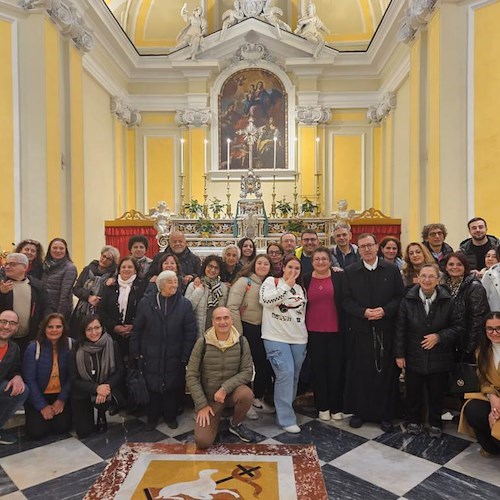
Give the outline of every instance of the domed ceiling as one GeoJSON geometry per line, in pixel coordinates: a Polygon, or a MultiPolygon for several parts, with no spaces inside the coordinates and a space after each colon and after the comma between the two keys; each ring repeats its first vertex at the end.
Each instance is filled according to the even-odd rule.
{"type": "MultiPolygon", "coordinates": [[[[222,28],[222,14],[227,10],[232,8],[235,0],[104,0],[107,5],[140,54],[165,54],[176,45],[176,37],[185,25],[180,12],[186,2],[189,14],[199,5],[203,6],[208,26],[208,35],[222,28]]],[[[325,35],[325,44],[340,51],[366,51],[389,5],[392,0],[313,0],[316,10],[316,14],[331,33],[325,35]]],[[[297,20],[307,3],[307,0],[270,0],[270,4],[280,9],[283,13],[281,19],[294,29],[297,25],[297,20]]]]}

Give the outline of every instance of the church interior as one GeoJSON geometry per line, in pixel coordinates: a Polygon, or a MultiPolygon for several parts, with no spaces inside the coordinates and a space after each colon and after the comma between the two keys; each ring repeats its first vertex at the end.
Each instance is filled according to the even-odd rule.
{"type": "MultiPolygon", "coordinates": [[[[349,218],[354,229],[398,236],[404,245],[421,239],[422,225],[441,221],[448,230],[447,242],[455,248],[468,236],[467,221],[476,215],[486,218],[490,234],[500,235],[500,218],[494,216],[500,144],[500,64],[500,0],[81,0],[0,0],[0,252],[11,252],[14,244],[29,237],[46,243],[55,237],[65,237],[78,270],[96,256],[105,243],[123,246],[130,235],[141,231],[161,247],[162,215],[173,228],[185,231],[189,242],[202,255],[251,234],[261,248],[287,230],[315,229],[329,247],[334,222],[349,218]]],[[[449,423],[445,431],[445,447],[431,441],[409,442],[402,431],[386,436],[375,425],[352,430],[344,423],[316,421],[306,406],[299,417],[305,430],[299,437],[282,434],[268,416],[253,426],[261,444],[315,445],[327,493],[315,493],[320,498],[482,498],[500,498],[499,461],[477,463],[477,449],[449,423]]],[[[70,435],[0,448],[0,496],[7,499],[38,498],[82,498],[124,442],[145,441],[175,445],[193,443],[192,410],[184,415],[175,432],[162,424],[154,433],[144,433],[141,419],[118,417],[106,443],[94,436],[81,441],[70,435]]],[[[282,498],[313,498],[302,491],[282,498]]]]}

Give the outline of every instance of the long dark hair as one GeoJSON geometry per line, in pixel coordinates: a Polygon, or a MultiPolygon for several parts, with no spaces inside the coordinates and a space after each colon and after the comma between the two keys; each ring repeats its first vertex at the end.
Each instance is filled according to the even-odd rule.
{"type": "Polygon", "coordinates": [[[253,246],[253,252],[251,256],[249,258],[249,262],[256,257],[256,247],[255,243],[251,238],[245,237],[238,241],[237,245],[240,249],[242,257],[243,255],[243,246],[246,241],[251,241],[251,242],[253,246]]]}
{"type": "MultiPolygon", "coordinates": [[[[481,385],[488,383],[487,376],[489,368],[490,358],[490,354],[492,349],[490,340],[487,336],[484,330],[479,337],[479,346],[477,352],[477,363],[478,367],[479,381],[481,385]]],[[[500,311],[492,311],[485,316],[485,328],[488,320],[496,319],[500,320],[500,311]]]]}
{"type": "Polygon", "coordinates": [[[106,333],[105,332],[105,328],[100,316],[95,314],[85,316],[81,321],[80,324],[79,336],[78,337],[80,345],[86,341],[87,341],[86,330],[89,324],[96,320],[99,322],[102,327],[102,334],[106,333]]]}
{"type": "Polygon", "coordinates": [[[446,269],[448,262],[451,258],[456,258],[463,265],[464,269],[464,278],[468,275],[469,275],[471,270],[470,265],[467,259],[464,254],[465,253],[459,252],[455,252],[448,254],[443,260],[444,268],[443,266],[445,277],[449,276],[449,274],[447,270],[446,269]]]}
{"type": "Polygon", "coordinates": [[[68,328],[67,324],[63,315],[59,313],[51,313],[45,317],[40,325],[37,335],[36,340],[41,344],[47,339],[46,334],[46,329],[50,321],[54,319],[58,319],[62,322],[63,328],[62,334],[56,345],[58,353],[61,349],[61,348],[68,345],[68,328]]]}
{"type": "Polygon", "coordinates": [[[47,254],[45,258],[45,260],[52,259],[51,252],[51,250],[52,244],[58,241],[62,243],[65,247],[67,260],[71,262],[72,262],[66,240],[60,237],[56,237],[51,240],[48,246],[47,254]]]}
{"type": "Polygon", "coordinates": [[[32,245],[35,246],[37,252],[36,256],[34,260],[34,265],[38,265],[41,266],[43,262],[44,258],[44,252],[41,243],[35,240],[31,239],[24,239],[16,245],[15,253],[22,253],[22,249],[28,245],[32,245]]]}
{"type": "Polygon", "coordinates": [[[242,268],[236,277],[235,281],[241,277],[249,277],[253,273],[255,273],[255,268],[257,259],[263,258],[269,262],[270,266],[270,270],[268,275],[264,279],[271,275],[272,269],[272,263],[269,256],[266,254],[258,254],[254,259],[244,266],[242,268]]]}
{"type": "Polygon", "coordinates": [[[294,260],[298,262],[300,266],[300,271],[299,275],[296,280],[297,285],[298,284],[304,289],[303,279],[302,272],[302,264],[300,259],[294,255],[289,255],[284,258],[283,263],[283,271],[286,266],[290,261],[294,260]]]}

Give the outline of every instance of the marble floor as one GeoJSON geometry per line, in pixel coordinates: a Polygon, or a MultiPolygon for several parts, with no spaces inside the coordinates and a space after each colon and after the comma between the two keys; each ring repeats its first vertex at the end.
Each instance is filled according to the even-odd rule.
{"type": "MultiPolygon", "coordinates": [[[[273,415],[261,415],[260,420],[245,422],[257,433],[257,442],[265,444],[315,444],[329,499],[404,499],[413,500],[464,499],[498,500],[500,496],[500,458],[487,459],[480,456],[478,445],[458,434],[455,423],[447,422],[442,440],[434,440],[425,435],[407,436],[401,424],[393,433],[384,434],[375,424],[365,424],[359,429],[350,429],[347,420],[339,422],[323,422],[318,420],[311,408],[303,407],[298,410],[298,422],[303,431],[296,435],[285,433],[275,425],[273,415]]],[[[26,440],[21,416],[12,425],[19,438],[19,444],[0,447],[0,498],[12,500],[25,499],[82,499],[123,443],[134,442],[184,444],[193,442],[193,409],[187,409],[179,419],[179,427],[173,431],[162,422],[153,432],[146,432],[143,420],[123,415],[114,416],[109,421],[108,431],[104,434],[94,435],[81,441],[71,434],[53,437],[37,442],[26,440]]],[[[240,444],[239,440],[227,431],[227,425],[223,421],[219,438],[220,443],[240,444]]]]}

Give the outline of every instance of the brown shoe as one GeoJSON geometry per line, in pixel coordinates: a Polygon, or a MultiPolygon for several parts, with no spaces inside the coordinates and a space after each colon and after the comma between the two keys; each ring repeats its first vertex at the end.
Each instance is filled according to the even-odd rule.
{"type": "Polygon", "coordinates": [[[482,457],[487,458],[493,458],[497,455],[494,455],[488,452],[482,448],[481,448],[479,452],[482,457]]]}

